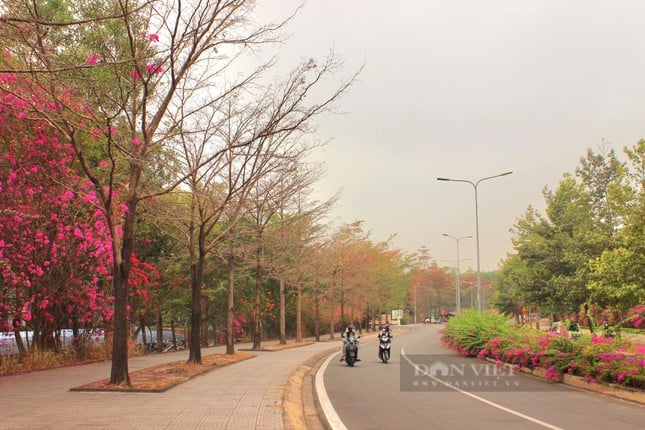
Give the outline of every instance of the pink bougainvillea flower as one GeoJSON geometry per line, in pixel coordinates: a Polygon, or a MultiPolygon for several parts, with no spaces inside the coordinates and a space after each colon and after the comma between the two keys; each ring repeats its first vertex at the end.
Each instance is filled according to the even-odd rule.
{"type": "Polygon", "coordinates": [[[84,203],[87,203],[91,201],[96,201],[97,199],[97,197],[95,191],[90,191],[84,198],[84,203]]]}
{"type": "Polygon", "coordinates": [[[560,372],[556,370],[554,366],[550,366],[547,370],[546,373],[546,377],[548,381],[555,381],[562,376],[560,372]]]}
{"type": "Polygon", "coordinates": [[[149,35],[149,41],[152,42],[158,42],[159,40],[159,36],[156,34],[153,33],[149,35]]]}
{"type": "Polygon", "coordinates": [[[11,57],[11,53],[8,49],[4,51],[4,56],[7,57],[11,57]]]}
{"type": "Polygon", "coordinates": [[[151,63],[150,63],[146,65],[146,67],[148,74],[159,74],[163,72],[163,67],[157,64],[151,63]]]}
{"type": "Polygon", "coordinates": [[[141,143],[140,139],[136,138],[134,138],[132,142],[134,146],[139,146],[141,143]]]}
{"type": "Polygon", "coordinates": [[[102,57],[98,54],[91,54],[87,57],[86,62],[86,64],[91,65],[95,65],[98,61],[102,60],[102,57]]]}
{"type": "Polygon", "coordinates": [[[141,76],[137,70],[133,70],[128,74],[137,81],[141,80],[141,76]]]}
{"type": "Polygon", "coordinates": [[[64,201],[69,201],[73,199],[75,195],[74,194],[72,191],[67,191],[61,196],[61,200],[64,201]]]}

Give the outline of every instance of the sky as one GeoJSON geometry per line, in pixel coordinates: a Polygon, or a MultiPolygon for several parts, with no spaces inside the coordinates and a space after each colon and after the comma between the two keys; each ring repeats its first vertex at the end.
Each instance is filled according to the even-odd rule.
{"type": "MultiPolygon", "coordinates": [[[[342,113],[318,118],[316,138],[330,142],[314,156],[326,165],[326,176],[319,181],[316,192],[325,197],[341,190],[341,199],[330,215],[343,224],[362,219],[374,242],[392,238],[392,246],[411,253],[425,245],[434,261],[441,266],[456,266],[458,241],[441,235],[474,237],[459,240],[460,270],[477,269],[475,189],[469,183],[436,181],[438,177],[475,181],[510,170],[513,174],[484,181],[477,186],[481,271],[496,270],[512,250],[512,227],[530,205],[544,211],[543,187],[556,188],[564,173],[573,173],[589,147],[599,153],[604,141],[623,159],[622,148],[633,146],[645,133],[645,1],[555,0],[412,0],[398,1],[366,0],[308,0],[287,28],[291,38],[277,49],[281,65],[294,65],[303,58],[322,58],[332,49],[344,62],[345,78],[364,66],[357,82],[337,106],[342,113]]],[[[259,10],[260,16],[286,17],[302,3],[297,0],[263,0],[259,10]]]]}

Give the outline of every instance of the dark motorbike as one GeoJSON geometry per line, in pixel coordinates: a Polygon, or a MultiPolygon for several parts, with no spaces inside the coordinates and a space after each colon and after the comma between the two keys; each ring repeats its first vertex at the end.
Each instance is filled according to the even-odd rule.
{"type": "Polygon", "coordinates": [[[358,346],[358,340],[348,340],[345,349],[345,360],[348,366],[353,367],[357,360],[358,346]]]}
{"type": "Polygon", "coordinates": [[[387,364],[388,360],[390,359],[391,345],[391,339],[393,336],[388,333],[381,333],[379,336],[379,357],[383,363],[387,364]]]}

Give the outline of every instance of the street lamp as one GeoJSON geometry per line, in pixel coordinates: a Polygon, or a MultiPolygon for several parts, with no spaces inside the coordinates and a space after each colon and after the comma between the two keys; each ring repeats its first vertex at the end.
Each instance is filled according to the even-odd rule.
{"type": "Polygon", "coordinates": [[[476,227],[476,242],[477,264],[477,304],[479,313],[483,312],[482,311],[481,282],[480,257],[480,244],[478,223],[478,201],[477,186],[483,181],[495,178],[512,174],[512,170],[492,176],[482,178],[474,182],[467,180],[438,177],[437,180],[442,181],[464,182],[472,185],[474,189],[475,203],[476,227]]]}
{"type": "Polygon", "coordinates": [[[456,265],[457,269],[456,282],[456,311],[458,315],[461,311],[461,306],[460,285],[460,266],[459,247],[459,243],[460,239],[468,238],[472,238],[472,235],[460,237],[452,236],[445,233],[442,233],[443,236],[455,239],[457,244],[457,258],[456,265]]]}

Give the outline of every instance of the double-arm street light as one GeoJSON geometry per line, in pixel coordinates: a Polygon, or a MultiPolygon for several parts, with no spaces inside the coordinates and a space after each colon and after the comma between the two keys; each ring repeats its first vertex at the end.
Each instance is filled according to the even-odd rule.
{"type": "Polygon", "coordinates": [[[477,186],[483,181],[495,178],[512,174],[512,171],[506,172],[491,176],[482,178],[474,182],[467,180],[438,177],[437,180],[442,181],[464,182],[472,185],[474,189],[475,203],[476,229],[476,242],[477,264],[477,304],[479,313],[483,312],[482,311],[481,282],[480,257],[480,247],[478,213],[478,201],[477,186]]]}
{"type": "Polygon", "coordinates": [[[460,284],[460,266],[459,247],[459,243],[460,239],[468,238],[472,238],[472,235],[459,237],[454,236],[446,234],[447,233],[442,233],[443,236],[451,238],[456,240],[457,246],[457,257],[456,266],[457,270],[456,277],[456,311],[458,315],[461,311],[461,305],[460,284]]]}

